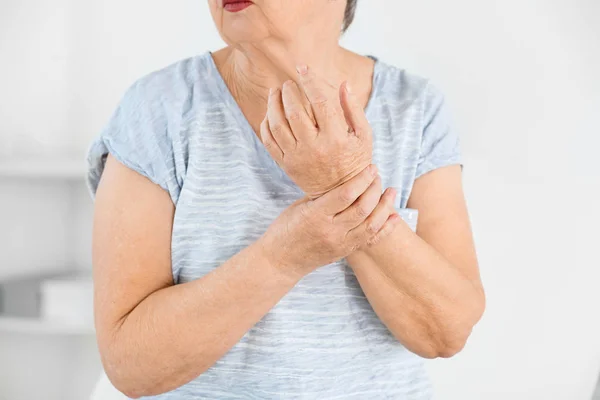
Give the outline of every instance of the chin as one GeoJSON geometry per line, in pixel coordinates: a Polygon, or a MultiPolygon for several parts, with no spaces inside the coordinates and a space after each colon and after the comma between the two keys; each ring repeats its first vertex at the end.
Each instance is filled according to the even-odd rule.
{"type": "Polygon", "coordinates": [[[268,29],[262,27],[256,23],[246,18],[240,18],[234,21],[225,21],[225,23],[221,30],[221,36],[228,45],[239,43],[256,43],[269,37],[268,29]]]}

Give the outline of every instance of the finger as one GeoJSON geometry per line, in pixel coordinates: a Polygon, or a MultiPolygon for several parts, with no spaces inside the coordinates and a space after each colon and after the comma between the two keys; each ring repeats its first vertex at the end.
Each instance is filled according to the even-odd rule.
{"type": "Polygon", "coordinates": [[[272,134],[269,125],[269,121],[266,115],[265,118],[262,122],[260,126],[261,141],[269,153],[276,162],[281,162],[283,158],[283,152],[274,138],[272,134]]]}
{"type": "Polygon", "coordinates": [[[368,188],[377,176],[377,167],[374,165],[370,165],[354,178],[334,189],[310,203],[311,205],[319,208],[327,215],[333,216],[346,209],[352,205],[368,188]]]}
{"type": "Polygon", "coordinates": [[[335,215],[333,220],[335,224],[340,224],[349,230],[355,228],[364,222],[376,208],[380,202],[382,195],[381,177],[376,177],[369,187],[350,207],[335,215]]]}
{"type": "Polygon", "coordinates": [[[350,90],[348,82],[344,82],[340,87],[340,102],[350,132],[354,133],[357,137],[366,139],[370,137],[371,133],[370,125],[368,121],[364,110],[350,90]]]}
{"type": "Polygon", "coordinates": [[[395,213],[394,204],[397,194],[396,190],[392,188],[388,188],[383,194],[379,202],[373,212],[368,217],[365,222],[365,231],[372,236],[377,235],[382,229],[391,214],[395,213]]]}
{"type": "Polygon", "coordinates": [[[331,117],[334,116],[336,111],[335,104],[332,103],[327,95],[326,90],[328,85],[325,82],[318,79],[313,70],[308,68],[308,66],[303,65],[298,67],[297,66],[299,84],[309,101],[313,113],[318,126],[323,127],[327,125],[331,117]]]}
{"type": "Polygon", "coordinates": [[[297,140],[302,140],[303,137],[316,135],[317,132],[315,123],[313,118],[307,111],[303,103],[303,95],[295,82],[290,80],[284,83],[282,91],[282,97],[285,114],[289,124],[297,140]]]}
{"type": "Polygon", "coordinates": [[[362,243],[377,242],[384,237],[382,232],[390,217],[391,216],[397,213],[394,208],[394,203],[397,193],[394,189],[389,188],[383,194],[377,206],[364,222],[349,232],[348,236],[362,243]]]}
{"type": "Polygon", "coordinates": [[[396,213],[392,213],[388,218],[383,227],[375,236],[366,241],[366,246],[371,247],[375,246],[380,243],[394,231],[401,222],[402,218],[396,213]]]}
{"type": "Polygon", "coordinates": [[[296,146],[296,140],[285,116],[281,93],[280,89],[276,89],[270,91],[268,103],[267,114],[270,130],[272,135],[278,144],[283,153],[293,150],[296,146]]]}

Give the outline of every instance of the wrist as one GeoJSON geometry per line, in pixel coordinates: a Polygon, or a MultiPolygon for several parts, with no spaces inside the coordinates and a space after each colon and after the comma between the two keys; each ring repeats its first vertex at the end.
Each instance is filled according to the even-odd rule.
{"type": "Polygon", "coordinates": [[[287,283],[294,285],[307,275],[311,271],[306,271],[306,269],[288,262],[276,249],[274,245],[268,242],[264,236],[255,242],[253,246],[259,262],[267,268],[281,280],[287,283]]]}
{"type": "Polygon", "coordinates": [[[346,260],[349,266],[353,269],[365,264],[365,261],[372,260],[371,256],[368,252],[367,246],[363,246],[366,248],[360,248],[347,256],[346,260]]]}

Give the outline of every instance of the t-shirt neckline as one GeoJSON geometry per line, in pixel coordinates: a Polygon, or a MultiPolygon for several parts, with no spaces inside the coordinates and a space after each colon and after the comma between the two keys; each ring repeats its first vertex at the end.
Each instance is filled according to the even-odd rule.
{"type": "MultiPolygon", "coordinates": [[[[264,148],[257,135],[244,114],[224,80],[217,67],[211,52],[209,50],[204,56],[207,60],[207,66],[209,69],[209,74],[214,77],[213,81],[217,86],[220,97],[224,100],[233,114],[240,127],[245,131],[251,133],[255,140],[264,148]]],[[[372,79],[372,87],[370,95],[365,108],[365,113],[368,117],[377,94],[378,83],[381,63],[376,57],[369,55],[367,56],[374,61],[374,65],[372,79]]]]}

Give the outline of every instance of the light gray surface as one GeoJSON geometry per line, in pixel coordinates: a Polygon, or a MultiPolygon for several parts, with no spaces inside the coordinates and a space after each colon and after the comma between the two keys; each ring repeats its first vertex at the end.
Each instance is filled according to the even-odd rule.
{"type": "Polygon", "coordinates": [[[592,400],[600,400],[600,377],[599,377],[597,385],[595,390],[594,393],[592,400]]]}

